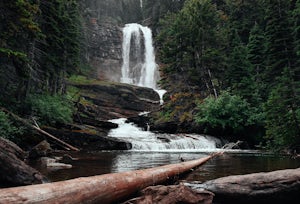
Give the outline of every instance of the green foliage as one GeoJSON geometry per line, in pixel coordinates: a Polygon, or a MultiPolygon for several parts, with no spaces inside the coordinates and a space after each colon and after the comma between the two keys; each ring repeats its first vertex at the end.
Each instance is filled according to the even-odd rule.
{"type": "Polygon", "coordinates": [[[79,84],[87,84],[95,82],[97,80],[92,79],[88,79],[86,76],[80,75],[71,75],[68,79],[69,82],[79,84]]]}
{"type": "Polygon", "coordinates": [[[231,95],[227,92],[223,92],[217,99],[210,97],[206,98],[202,103],[198,104],[198,112],[195,117],[197,123],[204,126],[207,130],[211,128],[217,128],[225,130],[228,129],[233,130],[233,133],[237,134],[238,133],[242,133],[245,129],[245,127],[249,126],[254,124],[254,121],[250,119],[255,117],[251,117],[251,109],[249,104],[245,100],[240,97],[235,95],[231,95]]]}
{"type": "Polygon", "coordinates": [[[16,136],[21,134],[22,133],[22,129],[15,126],[15,124],[10,120],[9,116],[5,113],[1,111],[0,112],[0,137],[2,137],[10,140],[14,140],[16,136]]]}
{"type": "Polygon", "coordinates": [[[222,24],[222,19],[220,14],[210,0],[190,0],[185,3],[183,8],[179,13],[167,15],[165,19],[160,22],[163,28],[158,38],[158,41],[161,45],[160,53],[161,61],[167,66],[163,66],[162,72],[169,76],[175,73],[180,74],[186,85],[191,86],[199,85],[201,89],[209,94],[213,92],[214,87],[217,83],[213,84],[212,81],[219,79],[216,77],[220,74],[224,60],[223,57],[223,48],[225,40],[223,34],[224,30],[222,24]]]}
{"type": "Polygon", "coordinates": [[[38,117],[38,122],[49,125],[54,125],[58,123],[68,123],[72,122],[73,110],[73,106],[71,102],[63,97],[64,96],[56,95],[52,96],[47,94],[39,95],[31,95],[28,101],[29,105],[31,106],[32,114],[34,117],[38,117]]]}
{"type": "MultiPolygon", "coordinates": [[[[209,97],[203,103],[199,104],[196,116],[193,109],[183,110],[174,105],[169,109],[177,109],[181,114],[181,118],[185,118],[192,114],[198,123],[213,134],[225,133],[230,134],[247,134],[250,129],[252,135],[261,135],[266,132],[266,137],[258,140],[262,142],[266,139],[269,144],[280,148],[300,144],[299,133],[300,83],[299,79],[300,71],[299,49],[300,45],[299,35],[300,31],[299,15],[300,1],[269,0],[263,1],[242,1],[238,0],[226,1],[194,0],[187,0],[180,12],[167,15],[161,22],[163,26],[158,39],[161,47],[159,54],[163,63],[161,67],[164,77],[163,85],[173,94],[184,90],[197,91],[203,98],[212,93],[212,90],[223,91],[228,91],[215,98],[209,97]]],[[[172,114],[173,118],[179,114],[172,114]]],[[[246,140],[250,139],[248,135],[246,140]]]]}
{"type": "MultiPolygon", "coordinates": [[[[281,78],[277,86],[272,91],[264,107],[266,114],[266,137],[269,141],[269,145],[274,148],[279,148],[283,146],[288,147],[286,146],[292,147],[297,145],[300,141],[300,117],[299,113],[300,111],[300,107],[299,96],[294,95],[294,90],[290,88],[291,86],[291,79],[289,70],[287,68],[284,70],[284,74],[281,78]]],[[[298,85],[298,90],[300,88],[298,85]]]]}

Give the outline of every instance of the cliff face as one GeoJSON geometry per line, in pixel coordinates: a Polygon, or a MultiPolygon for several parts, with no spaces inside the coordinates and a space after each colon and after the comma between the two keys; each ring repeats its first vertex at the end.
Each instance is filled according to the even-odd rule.
{"type": "Polygon", "coordinates": [[[94,78],[112,81],[119,81],[121,73],[122,59],[122,29],[125,23],[138,22],[142,20],[142,10],[140,4],[140,0],[86,0],[81,2],[81,8],[83,19],[84,37],[85,41],[83,44],[84,53],[83,54],[84,59],[93,69],[91,74],[94,78]]]}
{"type": "Polygon", "coordinates": [[[158,22],[161,17],[169,11],[173,12],[179,10],[183,4],[184,0],[115,0],[83,0],[81,3],[81,14],[83,18],[83,29],[84,35],[83,52],[82,56],[85,62],[93,68],[91,74],[94,78],[118,82],[121,76],[122,56],[122,29],[126,23],[139,23],[151,27],[155,36],[158,31],[158,22]]]}

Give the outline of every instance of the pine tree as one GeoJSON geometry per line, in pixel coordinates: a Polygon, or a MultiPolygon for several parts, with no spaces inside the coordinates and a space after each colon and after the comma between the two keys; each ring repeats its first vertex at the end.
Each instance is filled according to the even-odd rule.
{"type": "Polygon", "coordinates": [[[267,98],[267,94],[265,88],[266,85],[264,84],[262,74],[263,76],[263,72],[265,69],[265,43],[266,45],[264,34],[263,36],[263,31],[258,23],[256,23],[253,27],[250,32],[249,41],[247,45],[248,50],[247,57],[247,58],[250,63],[252,67],[253,85],[254,86],[253,99],[256,101],[254,105],[259,105],[267,98]]]}
{"type": "Polygon", "coordinates": [[[35,65],[35,59],[34,52],[36,40],[41,37],[41,30],[38,24],[37,19],[39,12],[39,1],[19,0],[14,1],[0,1],[0,57],[0,90],[5,101],[6,100],[14,100],[21,102],[26,98],[28,90],[30,89],[31,72],[35,65]],[[6,94],[10,96],[6,98],[6,94]],[[13,94],[16,97],[12,97],[13,94]]]}
{"type": "Polygon", "coordinates": [[[281,146],[285,146],[299,144],[300,133],[299,118],[299,94],[299,84],[296,76],[295,75],[298,69],[295,62],[297,61],[294,46],[292,32],[293,28],[292,21],[292,16],[290,10],[290,1],[269,1],[269,6],[267,12],[266,37],[268,43],[267,46],[267,66],[265,74],[265,82],[268,84],[267,88],[271,93],[265,106],[266,118],[267,138],[273,140],[274,145],[281,146]]]}
{"type": "Polygon", "coordinates": [[[42,14],[41,25],[42,29],[46,36],[46,37],[42,44],[42,49],[44,53],[40,63],[47,70],[39,70],[43,74],[45,83],[43,88],[54,94],[57,93],[63,93],[65,84],[64,81],[67,72],[74,72],[77,68],[79,62],[80,30],[79,9],[76,0],[57,0],[49,1],[43,0],[41,3],[41,8],[42,14]]]}
{"type": "Polygon", "coordinates": [[[185,77],[185,81],[191,86],[198,86],[204,93],[209,94],[218,95],[217,79],[223,68],[222,64],[224,61],[223,56],[224,36],[222,31],[221,18],[214,4],[209,0],[191,0],[186,2],[182,10],[178,14],[170,16],[168,21],[169,25],[166,23],[161,35],[162,49],[162,59],[164,63],[171,63],[167,66],[167,70],[179,70],[185,77]]]}

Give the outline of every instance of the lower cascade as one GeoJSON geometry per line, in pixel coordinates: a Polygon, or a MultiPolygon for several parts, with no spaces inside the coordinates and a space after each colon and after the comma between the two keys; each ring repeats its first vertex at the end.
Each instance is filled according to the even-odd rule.
{"type": "Polygon", "coordinates": [[[119,125],[119,127],[110,131],[109,136],[118,138],[131,143],[133,151],[185,151],[183,152],[192,151],[214,151],[218,147],[222,146],[222,142],[218,139],[210,136],[206,136],[194,134],[166,134],[154,133],[150,131],[145,131],[131,123],[126,123],[126,118],[122,118],[118,119],[114,119],[109,121],[119,125]]]}

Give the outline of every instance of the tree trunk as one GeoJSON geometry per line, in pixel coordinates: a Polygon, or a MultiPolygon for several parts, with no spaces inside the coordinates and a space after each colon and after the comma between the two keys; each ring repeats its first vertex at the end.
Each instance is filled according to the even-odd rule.
{"type": "Polygon", "coordinates": [[[202,184],[186,184],[194,189],[204,189],[215,193],[214,202],[219,203],[278,203],[293,203],[297,200],[299,200],[300,184],[300,168],[294,169],[281,170],[265,173],[257,173],[242,175],[231,176],[220,178],[214,180],[208,181],[202,184]]]}
{"type": "Polygon", "coordinates": [[[126,198],[140,190],[148,186],[158,184],[166,181],[170,178],[188,171],[204,163],[218,154],[214,154],[200,159],[174,164],[167,165],[148,169],[132,171],[128,172],[107,174],[98,176],[80,178],[52,183],[4,189],[0,190],[0,203],[10,204],[11,203],[59,203],[69,204],[80,203],[112,203],[126,198]]]}

